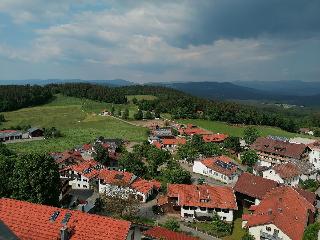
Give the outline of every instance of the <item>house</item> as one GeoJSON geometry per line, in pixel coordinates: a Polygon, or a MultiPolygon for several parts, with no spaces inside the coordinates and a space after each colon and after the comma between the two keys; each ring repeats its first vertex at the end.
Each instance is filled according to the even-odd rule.
{"type": "Polygon", "coordinates": [[[186,127],[182,127],[178,129],[179,134],[182,135],[192,136],[195,135],[209,135],[213,133],[211,132],[201,128],[199,128],[196,126],[192,124],[187,124],[187,126],[186,127]]]}
{"type": "Polygon", "coordinates": [[[233,222],[233,214],[237,207],[236,199],[232,188],[224,186],[195,185],[177,184],[169,184],[167,188],[167,194],[164,196],[160,196],[157,201],[157,205],[161,208],[163,212],[180,214],[181,218],[187,221],[192,221],[195,219],[210,219],[216,214],[223,220],[229,222],[233,222]]]}
{"type": "Polygon", "coordinates": [[[220,143],[224,141],[228,138],[228,135],[224,134],[217,133],[215,134],[210,134],[201,136],[203,137],[203,141],[207,143],[212,142],[216,143],[220,143]]]}
{"type": "Polygon", "coordinates": [[[319,141],[312,143],[308,145],[311,150],[311,152],[309,154],[309,160],[317,170],[320,170],[320,141],[319,141]]]}
{"type": "Polygon", "coordinates": [[[97,177],[100,171],[100,170],[104,168],[104,166],[93,160],[89,160],[91,161],[86,161],[78,164],[69,166],[59,171],[61,180],[62,179],[69,179],[69,184],[72,188],[73,189],[87,189],[94,188],[95,184],[94,185],[95,177],[97,177]]]}
{"type": "Polygon", "coordinates": [[[172,129],[170,128],[162,128],[156,127],[153,131],[152,129],[151,135],[158,138],[167,138],[174,137],[173,132],[172,134],[172,129]]]}
{"type": "Polygon", "coordinates": [[[0,133],[0,142],[12,141],[15,140],[22,139],[22,137],[23,133],[21,131],[13,130],[1,130],[0,133]]]}
{"type": "Polygon", "coordinates": [[[306,226],[314,221],[315,207],[306,199],[295,190],[292,188],[283,186],[272,190],[265,195],[260,204],[251,206],[252,214],[245,214],[242,216],[243,222],[243,227],[247,228],[250,234],[252,234],[256,239],[293,240],[301,240],[306,226]]]}
{"type": "Polygon", "coordinates": [[[12,199],[0,198],[0,222],[6,229],[9,233],[9,238],[3,237],[4,231],[0,230],[0,239],[31,239],[35,240],[50,239],[60,239],[64,240],[83,239],[130,240],[134,239],[135,234],[131,228],[131,223],[124,220],[120,220],[108,217],[84,213],[80,211],[76,211],[37,204],[12,199]]]}
{"type": "Polygon", "coordinates": [[[53,157],[54,161],[58,164],[60,170],[63,169],[64,169],[69,166],[73,166],[74,165],[79,164],[85,161],[81,154],[79,152],[75,151],[67,151],[63,152],[59,152],[53,153],[48,154],[53,157]]]}
{"type": "Polygon", "coordinates": [[[177,150],[178,146],[181,145],[185,145],[186,143],[186,139],[184,138],[162,138],[164,139],[160,139],[157,141],[153,141],[152,144],[159,149],[163,149],[172,152],[176,150],[177,150]]]}
{"type": "Polygon", "coordinates": [[[236,182],[238,178],[239,170],[238,166],[234,162],[232,159],[226,156],[222,155],[223,156],[220,156],[194,161],[193,170],[194,173],[196,173],[210,177],[214,179],[228,184],[236,182]]]}
{"type": "Polygon", "coordinates": [[[261,165],[270,166],[281,163],[285,162],[289,162],[293,159],[304,161],[308,161],[310,149],[307,145],[303,144],[295,144],[288,141],[283,141],[275,138],[267,137],[269,138],[260,137],[249,147],[256,151],[259,156],[261,165]]]}
{"type": "Polygon", "coordinates": [[[32,127],[34,128],[31,128],[27,130],[29,137],[30,138],[39,137],[43,137],[44,135],[44,130],[40,128],[32,127]]]}
{"type": "Polygon", "coordinates": [[[263,171],[263,178],[269,179],[285,185],[294,186],[292,187],[298,186],[301,174],[302,174],[298,166],[292,163],[285,163],[283,164],[279,164],[274,166],[267,170],[263,171]]]}
{"type": "Polygon", "coordinates": [[[146,202],[155,192],[159,190],[161,186],[160,182],[154,180],[150,180],[150,181],[139,178],[133,174],[129,172],[117,171],[114,170],[102,169],[97,176],[99,183],[98,190],[99,188],[99,193],[105,194],[109,196],[118,196],[122,198],[127,198],[131,196],[135,196],[138,200],[142,202],[146,202]]]}
{"type": "Polygon", "coordinates": [[[143,232],[142,235],[143,235],[142,239],[151,240],[199,240],[199,238],[191,236],[181,232],[175,232],[162,227],[157,226],[143,232]]]}
{"type": "Polygon", "coordinates": [[[258,205],[259,203],[263,198],[266,193],[272,189],[278,187],[279,183],[275,181],[258,176],[245,172],[239,176],[238,180],[235,185],[234,188],[238,203],[241,203],[242,206],[245,206],[258,205]]]}
{"type": "Polygon", "coordinates": [[[314,132],[308,128],[300,128],[299,131],[299,133],[309,135],[314,135],[314,132]]]}

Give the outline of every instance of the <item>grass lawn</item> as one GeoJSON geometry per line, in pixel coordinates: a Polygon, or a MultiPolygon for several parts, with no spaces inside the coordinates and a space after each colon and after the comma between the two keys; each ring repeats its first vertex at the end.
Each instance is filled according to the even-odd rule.
{"type": "Polygon", "coordinates": [[[29,124],[36,127],[50,127],[54,126],[61,130],[65,137],[55,139],[20,143],[8,144],[9,148],[21,152],[39,152],[62,151],[87,142],[91,141],[98,136],[103,136],[113,138],[120,138],[137,142],[146,140],[147,136],[147,129],[142,127],[136,127],[113,118],[109,117],[103,117],[96,114],[106,107],[107,103],[101,103],[89,100],[85,100],[57,95],[55,99],[51,102],[42,106],[32,107],[10,112],[3,113],[7,121],[0,127],[5,128],[10,128],[10,126],[23,125],[29,124]]]}
{"type": "MultiPolygon", "coordinates": [[[[225,133],[230,134],[228,135],[234,136],[243,137],[243,132],[246,126],[236,126],[232,125],[222,122],[205,120],[197,119],[188,119],[186,120],[178,120],[178,122],[186,124],[191,123],[203,128],[214,132],[225,133]]],[[[307,136],[299,134],[287,132],[279,128],[266,126],[256,126],[262,136],[274,135],[278,136],[289,137],[301,136],[302,137],[307,137],[307,136]]]]}

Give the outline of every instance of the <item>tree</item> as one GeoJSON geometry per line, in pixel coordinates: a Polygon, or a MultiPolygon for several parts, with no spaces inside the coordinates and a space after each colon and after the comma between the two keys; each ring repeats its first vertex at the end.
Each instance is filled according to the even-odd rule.
{"type": "Polygon", "coordinates": [[[119,163],[120,169],[125,170],[134,174],[141,177],[145,176],[146,172],[147,172],[146,167],[144,163],[141,158],[140,154],[136,154],[127,152],[122,154],[119,160],[119,163]]]}
{"type": "Polygon", "coordinates": [[[181,160],[182,158],[188,162],[192,163],[199,155],[199,153],[191,143],[186,143],[188,144],[180,145],[179,145],[178,149],[177,154],[181,160]]]}
{"type": "Polygon", "coordinates": [[[246,153],[245,151],[241,157],[242,163],[243,163],[249,166],[249,167],[253,167],[255,164],[259,159],[259,158],[257,154],[254,150],[247,150],[246,153]]]}
{"type": "Polygon", "coordinates": [[[150,111],[146,111],[145,118],[146,119],[153,119],[154,118],[151,112],[150,111]]]}
{"type": "Polygon", "coordinates": [[[110,111],[113,116],[115,112],[115,108],[112,104],[111,110],[112,111],[110,111]]]}
{"type": "Polygon", "coordinates": [[[206,156],[216,156],[220,155],[225,154],[225,151],[222,149],[221,149],[220,145],[216,143],[210,142],[211,143],[207,143],[203,145],[202,150],[202,154],[206,156]]]}
{"type": "Polygon", "coordinates": [[[227,223],[227,222],[221,220],[219,216],[216,213],[213,218],[212,225],[212,231],[216,233],[218,237],[221,237],[226,236],[231,234],[232,230],[232,225],[227,223]]]}
{"type": "Polygon", "coordinates": [[[191,182],[191,174],[187,171],[180,167],[180,165],[174,162],[170,164],[167,165],[169,166],[161,171],[161,175],[165,182],[171,183],[182,184],[190,184],[191,182]]]}
{"type": "Polygon", "coordinates": [[[160,118],[161,117],[160,112],[158,109],[155,109],[154,114],[156,115],[154,117],[156,118],[160,118]]]}
{"type": "Polygon", "coordinates": [[[137,104],[138,102],[137,98],[135,96],[132,100],[133,105],[134,104],[137,104]]]}
{"type": "Polygon", "coordinates": [[[12,188],[10,184],[10,180],[12,176],[14,167],[14,159],[0,154],[0,198],[3,197],[9,198],[12,194],[12,188]]]}
{"type": "Polygon", "coordinates": [[[14,155],[14,151],[13,153],[10,149],[8,149],[6,145],[0,142],[0,157],[1,155],[5,156],[9,156],[14,155]]]}
{"type": "Polygon", "coordinates": [[[95,144],[95,148],[94,159],[102,164],[107,166],[110,165],[110,160],[108,150],[103,147],[100,143],[96,143],[98,144],[95,144]]]}
{"type": "Polygon", "coordinates": [[[132,217],[136,215],[139,209],[140,203],[133,195],[124,196],[120,188],[115,191],[111,190],[110,191],[100,195],[99,206],[100,213],[106,215],[110,215],[111,212],[113,216],[121,217],[132,217]]]}
{"type": "Polygon", "coordinates": [[[224,148],[230,149],[236,152],[237,153],[239,153],[241,150],[240,141],[239,137],[231,136],[229,137],[225,140],[223,144],[224,148]]]}
{"type": "Polygon", "coordinates": [[[320,223],[318,222],[316,222],[316,223],[308,225],[305,230],[304,232],[303,239],[304,240],[313,240],[318,239],[318,235],[320,228],[320,223]]]}
{"type": "Polygon", "coordinates": [[[316,128],[314,131],[314,136],[316,137],[320,137],[320,128],[316,128]]]}
{"type": "Polygon", "coordinates": [[[47,139],[51,138],[55,138],[62,137],[62,133],[57,128],[53,127],[49,128],[45,128],[44,131],[44,137],[47,139]]]}
{"type": "Polygon", "coordinates": [[[128,119],[129,117],[129,112],[128,108],[125,108],[124,112],[122,116],[123,119],[128,119]]]}
{"type": "Polygon", "coordinates": [[[141,109],[139,109],[137,113],[134,114],[134,119],[137,120],[142,120],[143,118],[143,113],[141,109]]]}
{"type": "Polygon", "coordinates": [[[319,184],[316,180],[312,179],[308,179],[300,183],[301,187],[304,189],[308,190],[312,192],[314,192],[318,189],[319,185],[319,184]]]}
{"type": "Polygon", "coordinates": [[[191,143],[198,152],[201,152],[204,144],[204,141],[201,135],[193,135],[192,138],[191,143]]]}
{"type": "Polygon", "coordinates": [[[54,162],[53,158],[45,154],[27,154],[18,156],[15,160],[15,167],[13,171],[11,183],[12,189],[13,190],[12,197],[16,199],[28,201],[47,205],[58,206],[59,202],[60,188],[60,179],[58,165],[54,162]]]}
{"type": "Polygon", "coordinates": [[[241,240],[255,240],[255,237],[248,232],[247,232],[242,236],[241,240]]]}
{"type": "Polygon", "coordinates": [[[163,225],[163,227],[168,229],[172,231],[178,232],[180,230],[180,226],[179,222],[175,219],[173,218],[169,218],[163,225]]]}
{"type": "Polygon", "coordinates": [[[5,122],[6,121],[4,115],[2,114],[0,114],[0,122],[5,122]]]}
{"type": "Polygon", "coordinates": [[[117,111],[117,114],[115,114],[119,117],[121,117],[122,113],[121,114],[121,110],[120,107],[117,111]]]}
{"type": "Polygon", "coordinates": [[[244,131],[244,139],[247,144],[252,144],[260,135],[258,131],[255,127],[249,126],[250,127],[246,127],[244,131]]]}

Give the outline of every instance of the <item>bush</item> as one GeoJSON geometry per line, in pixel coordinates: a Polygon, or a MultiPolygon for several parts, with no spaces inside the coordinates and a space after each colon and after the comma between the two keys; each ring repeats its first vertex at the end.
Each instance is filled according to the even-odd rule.
{"type": "Polygon", "coordinates": [[[315,180],[311,179],[307,179],[309,180],[306,180],[300,183],[300,184],[302,188],[312,192],[314,192],[318,189],[319,185],[319,183],[315,180]]]}
{"type": "Polygon", "coordinates": [[[176,231],[176,232],[180,230],[180,226],[179,222],[175,219],[171,218],[172,219],[168,219],[163,225],[163,227],[164,227],[172,231],[176,231]]]}
{"type": "Polygon", "coordinates": [[[308,226],[307,227],[304,232],[303,240],[311,240],[318,239],[318,233],[320,229],[320,224],[319,222],[315,222],[317,223],[311,224],[308,226]]]}

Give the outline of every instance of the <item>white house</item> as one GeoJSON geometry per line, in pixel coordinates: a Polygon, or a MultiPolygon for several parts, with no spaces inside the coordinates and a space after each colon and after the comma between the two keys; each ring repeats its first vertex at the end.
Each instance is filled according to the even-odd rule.
{"type": "Polygon", "coordinates": [[[309,160],[317,170],[320,170],[320,141],[316,142],[315,142],[311,144],[309,144],[309,146],[311,150],[311,152],[309,154],[309,160]]]}
{"type": "Polygon", "coordinates": [[[255,239],[293,240],[302,240],[305,228],[309,222],[309,220],[313,218],[315,213],[315,207],[304,197],[291,187],[283,186],[274,189],[267,193],[259,205],[251,206],[251,214],[245,214],[241,217],[243,221],[242,226],[248,229],[249,233],[255,237],[255,239]]]}
{"type": "Polygon", "coordinates": [[[118,171],[114,170],[103,169],[99,173],[97,177],[99,179],[99,183],[98,188],[99,188],[99,192],[110,196],[117,196],[123,198],[127,198],[130,196],[135,196],[138,200],[142,202],[146,202],[151,195],[155,193],[155,191],[159,190],[161,186],[160,182],[153,180],[148,181],[137,177],[133,174],[129,172],[118,171]]]}
{"type": "Polygon", "coordinates": [[[295,164],[289,163],[285,163],[283,164],[275,165],[275,166],[269,169],[263,171],[262,174],[263,178],[269,179],[277,182],[283,184],[295,187],[296,186],[298,186],[301,173],[299,169],[295,164]]]}
{"type": "Polygon", "coordinates": [[[236,199],[232,188],[224,186],[195,185],[177,184],[169,184],[167,188],[167,195],[159,199],[158,204],[163,210],[168,212],[177,211],[180,213],[182,219],[188,221],[192,221],[195,219],[203,217],[212,217],[216,214],[223,220],[229,222],[233,222],[233,214],[237,207],[236,199]]]}
{"type": "Polygon", "coordinates": [[[201,160],[194,161],[193,170],[194,173],[196,173],[210,177],[214,179],[228,184],[236,182],[239,174],[238,167],[232,160],[232,159],[226,156],[222,155],[217,157],[203,159],[201,160]]]}

